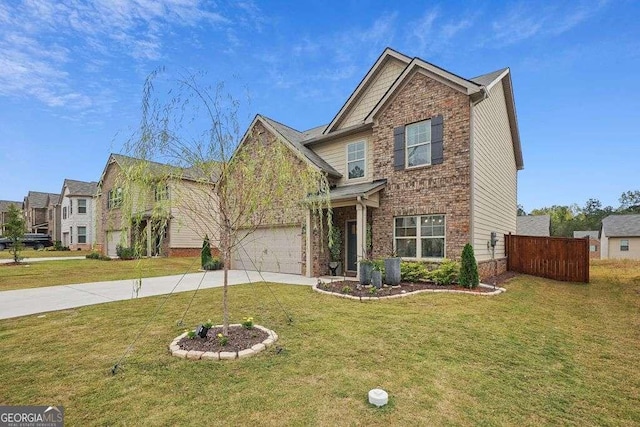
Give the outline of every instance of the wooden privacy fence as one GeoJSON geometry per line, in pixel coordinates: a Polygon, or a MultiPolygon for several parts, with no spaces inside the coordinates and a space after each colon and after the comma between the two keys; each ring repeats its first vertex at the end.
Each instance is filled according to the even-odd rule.
{"type": "Polygon", "coordinates": [[[589,283],[589,238],[574,238],[546,237],[511,235],[505,235],[505,253],[507,257],[507,270],[562,281],[579,282],[589,283]]]}

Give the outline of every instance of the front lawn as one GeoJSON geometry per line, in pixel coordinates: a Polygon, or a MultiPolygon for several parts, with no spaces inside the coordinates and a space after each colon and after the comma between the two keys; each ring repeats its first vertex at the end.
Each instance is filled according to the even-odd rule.
{"type": "Polygon", "coordinates": [[[0,264],[0,291],[91,282],[127,279],[133,279],[141,277],[152,277],[182,274],[186,272],[196,272],[200,267],[200,258],[188,257],[190,258],[149,258],[129,261],[117,260],[105,261],[88,259],[74,260],[43,261],[30,263],[26,262],[21,265],[6,265],[0,264]]]}
{"type": "MultiPolygon", "coordinates": [[[[22,318],[0,321],[0,338],[3,350],[0,360],[1,405],[64,405],[68,425],[549,425],[640,425],[640,263],[599,263],[592,268],[592,284],[568,284],[523,275],[505,284],[507,292],[495,297],[449,294],[422,294],[407,298],[364,303],[317,294],[308,287],[258,284],[230,287],[232,322],[247,316],[280,334],[279,345],[248,359],[222,362],[184,360],[168,355],[167,344],[185,329],[176,325],[194,293],[172,295],[127,358],[116,376],[109,372],[164,297],[143,298],[22,318]],[[366,402],[367,391],[378,386],[389,392],[390,404],[377,410],[366,402]],[[273,293],[295,320],[290,326],[273,293]]],[[[209,289],[198,292],[184,323],[191,326],[209,318],[218,323],[222,289],[209,289]]]]}
{"type": "MultiPolygon", "coordinates": [[[[62,257],[70,257],[85,256],[92,251],[65,251],[43,250],[37,250],[26,248],[19,252],[19,256],[22,258],[39,258],[62,257]]],[[[0,259],[13,259],[13,255],[10,249],[8,248],[0,252],[0,259]]]]}

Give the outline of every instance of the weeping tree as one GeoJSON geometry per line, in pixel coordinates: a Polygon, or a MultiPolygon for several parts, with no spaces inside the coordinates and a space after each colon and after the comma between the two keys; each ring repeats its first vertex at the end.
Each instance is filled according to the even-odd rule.
{"type": "MultiPolygon", "coordinates": [[[[189,228],[201,236],[209,236],[212,243],[217,243],[223,263],[223,294],[222,303],[223,333],[227,335],[229,322],[228,293],[228,273],[233,255],[259,226],[289,223],[301,220],[308,208],[319,215],[328,205],[329,185],[325,174],[307,164],[301,156],[262,126],[258,116],[246,132],[240,132],[240,102],[228,93],[222,83],[213,87],[200,84],[201,74],[179,75],[176,79],[161,80],[161,69],[151,74],[145,82],[142,100],[142,115],[139,128],[125,146],[127,152],[149,165],[157,162],[167,166],[165,175],[171,184],[169,202],[171,211],[177,210],[185,220],[176,226],[189,228]],[[162,84],[167,90],[158,89],[162,84]]],[[[129,174],[130,186],[144,187],[149,179],[147,174],[129,174]]]]}

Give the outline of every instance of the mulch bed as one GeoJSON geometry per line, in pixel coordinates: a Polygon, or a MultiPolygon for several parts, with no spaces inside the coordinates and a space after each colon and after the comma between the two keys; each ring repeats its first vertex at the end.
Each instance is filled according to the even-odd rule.
{"type": "Polygon", "coordinates": [[[230,352],[236,352],[251,348],[252,346],[260,343],[269,337],[269,334],[262,330],[257,328],[247,329],[241,326],[230,326],[227,334],[228,342],[224,347],[220,345],[218,339],[217,334],[222,332],[222,327],[215,327],[210,329],[207,334],[206,338],[196,337],[192,339],[185,337],[180,340],[178,344],[182,350],[193,350],[207,352],[219,352],[223,351],[230,352]]]}
{"type": "MultiPolygon", "coordinates": [[[[371,286],[361,286],[357,281],[335,281],[317,286],[322,290],[339,294],[345,294],[357,297],[381,297],[414,292],[422,290],[447,290],[483,293],[493,292],[494,288],[479,287],[472,289],[465,288],[457,284],[451,285],[438,285],[432,282],[420,282],[416,283],[408,282],[402,282],[396,287],[384,286],[372,293],[371,286]],[[347,287],[349,291],[345,292],[347,287]]],[[[517,275],[517,273],[511,272],[506,272],[499,275],[486,279],[482,283],[496,286],[500,286],[507,281],[517,275]]]]}

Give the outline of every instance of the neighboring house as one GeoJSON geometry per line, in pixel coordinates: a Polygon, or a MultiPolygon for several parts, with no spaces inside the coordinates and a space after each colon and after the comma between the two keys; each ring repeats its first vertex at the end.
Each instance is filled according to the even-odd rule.
{"type": "Polygon", "coordinates": [[[610,215],[602,220],[602,228],[600,233],[601,249],[601,259],[640,259],[640,214],[630,214],[628,215],[610,215]]]}
{"type": "Polygon", "coordinates": [[[599,231],[595,230],[596,231],[573,231],[573,238],[589,238],[589,250],[590,258],[600,259],[601,255],[601,246],[599,238],[599,231]]]}
{"type": "Polygon", "coordinates": [[[95,206],[96,212],[96,233],[95,237],[96,249],[109,256],[116,256],[116,246],[138,247],[145,256],[199,256],[204,236],[208,235],[212,242],[217,241],[219,232],[211,228],[211,208],[214,204],[213,191],[199,192],[202,185],[190,170],[173,168],[168,165],[138,159],[118,154],[111,154],[108,160],[97,186],[95,206]],[[143,186],[125,178],[133,170],[137,170],[140,174],[148,177],[149,185],[143,186]]]}
{"type": "Polygon", "coordinates": [[[550,215],[528,215],[526,216],[518,216],[517,220],[516,235],[533,236],[550,237],[550,215]]]}
{"type": "Polygon", "coordinates": [[[23,207],[28,232],[33,233],[41,233],[50,234],[49,219],[49,212],[48,214],[50,200],[57,200],[60,194],[29,191],[28,195],[24,198],[23,207]]]}
{"type": "Polygon", "coordinates": [[[47,215],[49,226],[49,233],[53,241],[56,242],[61,240],[61,216],[60,199],[60,195],[56,195],[50,194],[47,199],[47,215]]]}
{"type": "Polygon", "coordinates": [[[65,179],[61,190],[59,208],[61,212],[61,220],[60,224],[61,236],[60,240],[63,246],[68,247],[72,250],[88,250],[92,248],[95,240],[95,223],[94,200],[97,189],[97,182],[88,182],[65,179]]]}
{"type": "MultiPolygon", "coordinates": [[[[267,134],[289,147],[293,158],[303,166],[323,170],[334,187],[330,194],[334,223],[342,232],[343,264],[348,272],[357,273],[359,260],[365,257],[387,257],[396,254],[404,259],[429,262],[460,258],[464,244],[471,242],[483,277],[506,270],[503,234],[516,233],[517,191],[517,171],[523,168],[523,162],[510,71],[507,67],[472,79],[466,79],[418,58],[412,58],[386,48],[329,124],[303,131],[299,131],[261,115],[255,117],[239,147],[256,143],[255,135],[267,134]]],[[[263,269],[316,276],[329,273],[326,235],[319,235],[311,213],[302,209],[296,219],[257,230],[248,255],[236,252],[232,265],[239,269],[250,258],[261,259],[263,269]]]]}
{"type": "Polygon", "coordinates": [[[22,202],[12,201],[0,200],[0,235],[5,235],[5,224],[8,219],[7,215],[10,205],[15,205],[22,212],[22,202]]]}

